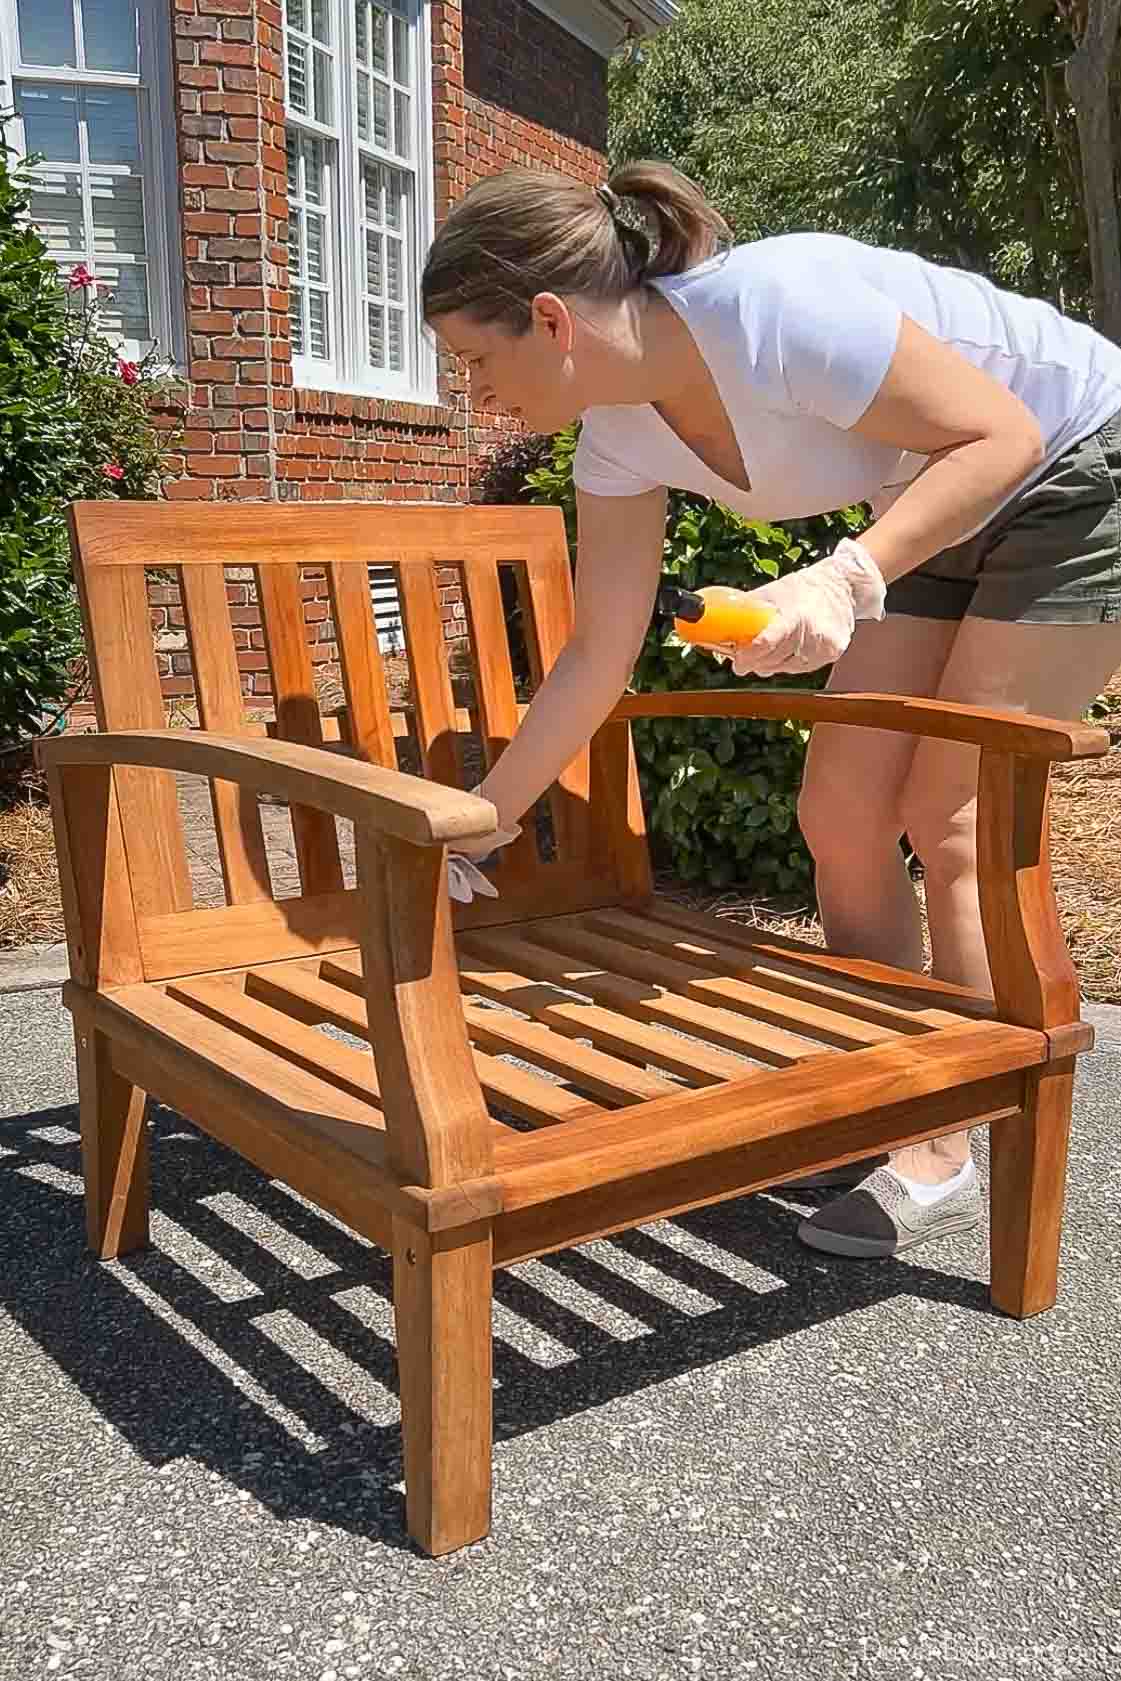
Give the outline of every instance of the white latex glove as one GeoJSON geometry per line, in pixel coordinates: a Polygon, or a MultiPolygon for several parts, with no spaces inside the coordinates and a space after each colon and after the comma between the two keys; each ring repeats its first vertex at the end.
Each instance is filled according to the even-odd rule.
{"type": "Polygon", "coordinates": [[[849,646],[858,619],[882,620],[887,584],[864,545],[846,537],[830,557],[751,592],[753,599],[777,609],[773,620],[748,644],[708,645],[719,660],[729,659],[737,676],[752,674],[766,677],[780,673],[803,674],[833,663],[849,646]]]}
{"type": "MultiPolygon", "coordinates": [[[[512,830],[499,830],[493,835],[480,840],[459,843],[454,851],[449,851],[447,862],[449,895],[456,902],[470,904],[476,894],[495,898],[499,896],[497,888],[477,866],[476,860],[484,859],[501,847],[509,844],[522,833],[521,825],[515,824],[512,830]]],[[[481,789],[477,786],[469,792],[478,795],[481,789]]]]}

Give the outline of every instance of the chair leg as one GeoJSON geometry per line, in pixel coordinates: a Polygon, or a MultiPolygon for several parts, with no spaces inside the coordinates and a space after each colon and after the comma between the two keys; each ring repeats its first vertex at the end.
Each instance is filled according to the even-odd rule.
{"type": "Polygon", "coordinates": [[[1025,1116],[993,1124],[990,1137],[991,1301],[999,1310],[1021,1319],[1051,1308],[1056,1299],[1074,1075],[1074,1059],[1064,1059],[1027,1073],[1025,1116]]]}
{"type": "Polygon", "coordinates": [[[81,1141],[88,1243],[101,1260],[111,1260],[148,1244],[148,1144],[145,1120],[146,1094],[113,1070],[106,1038],[76,1016],[75,1027],[81,1141]]]}
{"type": "Polygon", "coordinates": [[[433,1557],[450,1552],[488,1535],[491,1521],[492,1391],[492,1234],[489,1222],[431,1235],[395,1217],[393,1224],[394,1300],[404,1444],[407,1525],[411,1538],[433,1557]]]}

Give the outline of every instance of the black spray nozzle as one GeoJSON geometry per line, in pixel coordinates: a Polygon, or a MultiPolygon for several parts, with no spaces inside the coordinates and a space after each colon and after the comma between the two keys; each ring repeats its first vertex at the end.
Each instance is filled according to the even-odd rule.
{"type": "Polygon", "coordinates": [[[673,576],[664,575],[660,580],[657,598],[657,612],[661,617],[670,619],[675,618],[691,623],[699,622],[703,618],[705,610],[704,600],[699,594],[683,589],[673,576]]]}

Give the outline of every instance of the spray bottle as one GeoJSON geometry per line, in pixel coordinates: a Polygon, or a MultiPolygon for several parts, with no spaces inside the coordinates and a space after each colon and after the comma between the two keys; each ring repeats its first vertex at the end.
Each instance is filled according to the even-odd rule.
{"type": "Polygon", "coordinates": [[[672,575],[661,578],[657,601],[658,614],[664,618],[672,618],[674,631],[683,641],[713,645],[750,643],[774,617],[774,608],[752,600],[748,592],[725,586],[709,586],[695,592],[683,589],[672,575]]]}

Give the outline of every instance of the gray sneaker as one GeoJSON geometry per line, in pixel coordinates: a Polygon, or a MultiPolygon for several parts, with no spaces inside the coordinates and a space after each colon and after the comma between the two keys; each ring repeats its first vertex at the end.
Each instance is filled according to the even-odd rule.
{"type": "Polygon", "coordinates": [[[971,1172],[963,1186],[933,1205],[921,1205],[913,1200],[896,1174],[886,1167],[878,1168],[854,1190],[826,1205],[798,1226],[798,1236],[805,1245],[836,1255],[851,1257],[887,1257],[897,1255],[923,1242],[976,1228],[982,1216],[980,1190],[975,1165],[971,1164],[971,1172]]]}
{"type": "Polygon", "coordinates": [[[863,1182],[873,1170],[888,1163],[890,1156],[884,1154],[861,1159],[784,1182],[775,1189],[810,1190],[856,1186],[863,1182]]]}

